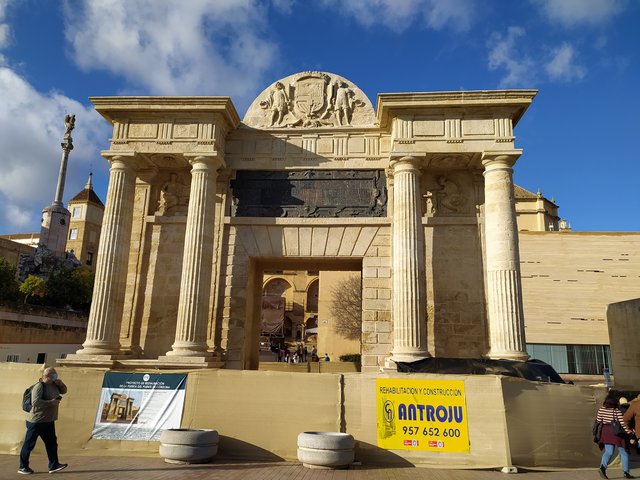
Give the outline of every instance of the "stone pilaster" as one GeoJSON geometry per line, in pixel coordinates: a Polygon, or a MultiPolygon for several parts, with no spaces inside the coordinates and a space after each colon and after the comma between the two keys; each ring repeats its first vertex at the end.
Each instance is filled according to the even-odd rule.
{"type": "Polygon", "coordinates": [[[190,159],[192,180],[188,208],[182,271],[175,340],[171,351],[167,352],[167,357],[160,359],[175,361],[182,357],[187,361],[193,357],[211,357],[211,353],[207,351],[207,329],[209,318],[209,304],[211,289],[215,220],[216,184],[217,170],[221,165],[221,161],[215,156],[199,156],[190,159]]]}
{"type": "Polygon", "coordinates": [[[392,306],[393,324],[393,342],[392,361],[412,362],[428,357],[425,314],[426,293],[424,228],[422,224],[420,173],[417,159],[413,157],[403,157],[391,162],[394,180],[392,228],[393,268],[393,302],[392,306]]]}
{"type": "Polygon", "coordinates": [[[90,355],[118,355],[120,351],[119,337],[124,303],[133,214],[136,175],[135,160],[133,156],[114,156],[111,160],[110,176],[97,259],[94,288],[86,339],[81,350],[77,352],[77,356],[90,355]]]}
{"type": "Polygon", "coordinates": [[[512,167],[521,152],[517,151],[510,153],[483,153],[483,160],[485,183],[485,239],[487,295],[489,330],[489,350],[488,357],[499,359],[526,360],[528,356],[526,351],[520,270],[519,250],[512,175],[512,167]]]}

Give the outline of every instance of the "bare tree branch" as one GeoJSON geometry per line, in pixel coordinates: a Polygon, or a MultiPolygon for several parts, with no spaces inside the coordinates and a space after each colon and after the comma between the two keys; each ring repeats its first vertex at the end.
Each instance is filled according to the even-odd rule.
{"type": "Polygon", "coordinates": [[[360,340],[362,333],[362,287],[360,277],[350,277],[336,283],[332,290],[332,299],[331,314],[335,321],[335,331],[344,337],[353,340],[360,340]]]}

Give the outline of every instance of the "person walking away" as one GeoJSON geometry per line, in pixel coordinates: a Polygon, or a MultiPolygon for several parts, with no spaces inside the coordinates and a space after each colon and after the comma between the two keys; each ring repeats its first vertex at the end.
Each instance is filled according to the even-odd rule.
{"type": "Polygon", "coordinates": [[[19,474],[33,474],[34,472],[29,465],[30,454],[36,444],[38,437],[43,438],[49,462],[49,473],[57,472],[69,466],[59,462],[57,438],[55,431],[55,422],[58,417],[58,410],[63,394],[67,393],[67,388],[63,381],[59,379],[56,370],[50,367],[45,369],[41,378],[31,391],[32,408],[27,417],[26,424],[26,434],[20,454],[20,463],[19,474]]]}
{"type": "Polygon", "coordinates": [[[596,421],[602,424],[602,428],[598,445],[601,450],[604,450],[599,469],[600,476],[605,479],[608,479],[606,472],[608,464],[617,446],[620,457],[624,478],[630,479],[636,478],[629,473],[629,462],[628,451],[630,442],[629,438],[633,432],[624,424],[623,416],[618,406],[617,400],[613,397],[607,396],[604,401],[602,406],[598,409],[596,416],[596,421]],[[612,423],[618,421],[629,437],[623,438],[616,435],[612,423]]]}
{"type": "Polygon", "coordinates": [[[633,400],[629,403],[629,407],[623,414],[623,419],[625,424],[629,429],[633,430],[636,438],[636,442],[635,444],[637,453],[640,453],[640,446],[637,441],[638,432],[639,428],[640,416],[640,395],[633,400]]]}

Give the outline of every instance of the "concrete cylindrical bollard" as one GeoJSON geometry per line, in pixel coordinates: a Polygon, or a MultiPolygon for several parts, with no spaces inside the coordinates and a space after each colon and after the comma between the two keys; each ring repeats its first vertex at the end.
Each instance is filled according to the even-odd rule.
{"type": "Polygon", "coordinates": [[[160,442],[159,454],[168,463],[176,463],[180,464],[185,463],[209,463],[217,453],[218,448],[219,436],[217,430],[203,429],[168,429],[163,431],[160,437],[160,442]]]}
{"type": "Polygon", "coordinates": [[[353,436],[349,434],[337,432],[303,432],[298,435],[298,448],[297,453],[298,459],[304,466],[309,468],[332,469],[348,468],[354,462],[354,450],[355,442],[353,436]]]}

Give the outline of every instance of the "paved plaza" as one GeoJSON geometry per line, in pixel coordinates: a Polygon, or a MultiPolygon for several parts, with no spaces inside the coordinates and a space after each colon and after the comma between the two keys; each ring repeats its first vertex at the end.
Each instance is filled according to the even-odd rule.
{"type": "MultiPolygon", "coordinates": [[[[521,478],[528,480],[595,480],[600,478],[596,469],[579,469],[557,472],[546,472],[522,471],[516,475],[509,475],[493,470],[454,470],[407,467],[390,468],[361,465],[353,466],[347,470],[325,470],[309,469],[296,462],[252,462],[217,459],[210,464],[198,465],[179,465],[167,464],[159,457],[70,456],[65,456],[62,451],[61,460],[70,464],[67,469],[55,474],[64,479],[73,480],[189,480],[237,479],[248,480],[397,480],[491,480],[521,478]]],[[[13,455],[0,455],[0,479],[26,478],[17,473],[19,458],[13,455]]],[[[31,460],[31,466],[39,476],[48,475],[46,455],[34,453],[31,460]]],[[[609,479],[622,478],[622,473],[619,466],[612,466],[609,470],[609,479]]],[[[632,465],[632,474],[640,477],[640,462],[636,456],[632,465]]]]}

